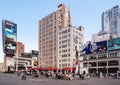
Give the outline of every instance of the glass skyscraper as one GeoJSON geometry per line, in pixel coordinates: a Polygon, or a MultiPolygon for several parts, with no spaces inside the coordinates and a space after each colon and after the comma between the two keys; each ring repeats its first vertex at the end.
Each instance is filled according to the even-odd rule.
{"type": "Polygon", "coordinates": [[[110,33],[110,35],[112,35],[114,37],[120,37],[120,10],[119,6],[114,6],[114,7],[102,13],[102,31],[105,31],[110,33]]]}

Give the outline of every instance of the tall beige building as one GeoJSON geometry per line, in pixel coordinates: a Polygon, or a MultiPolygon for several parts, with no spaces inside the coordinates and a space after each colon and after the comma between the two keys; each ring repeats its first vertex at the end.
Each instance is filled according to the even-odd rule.
{"type": "Polygon", "coordinates": [[[63,27],[70,26],[71,24],[70,14],[69,7],[67,7],[63,4],[60,4],[58,7],[57,11],[52,13],[47,16],[43,18],[39,21],[39,26],[38,41],[39,39],[38,44],[39,48],[38,55],[38,63],[39,67],[57,67],[57,58],[58,56],[57,57],[58,48],[57,50],[58,42],[58,35],[59,29],[60,31],[63,27]]]}

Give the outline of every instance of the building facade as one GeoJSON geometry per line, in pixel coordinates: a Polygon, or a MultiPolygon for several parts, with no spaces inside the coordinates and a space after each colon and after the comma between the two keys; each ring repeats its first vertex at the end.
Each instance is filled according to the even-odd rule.
{"type": "Polygon", "coordinates": [[[80,59],[80,72],[82,73],[84,70],[87,74],[88,72],[91,73],[100,73],[100,72],[108,74],[109,73],[117,73],[118,70],[120,70],[120,38],[111,38],[111,39],[103,41],[97,42],[93,44],[90,43],[85,46],[86,47],[82,49],[80,59]],[[90,49],[91,48],[93,49],[90,49]],[[83,52],[85,53],[82,53],[83,52]]]}
{"type": "Polygon", "coordinates": [[[4,67],[4,63],[2,62],[0,62],[0,72],[4,72],[5,71],[4,67]]]}
{"type": "Polygon", "coordinates": [[[62,69],[62,68],[71,67],[75,67],[76,57],[76,47],[78,50],[80,46],[83,45],[84,39],[84,28],[82,27],[81,26],[77,28],[71,26],[69,27],[65,27],[59,31],[58,36],[58,49],[57,47],[58,51],[57,64],[57,68],[62,69]]]}
{"type": "Polygon", "coordinates": [[[14,64],[15,70],[27,70],[27,68],[30,68],[28,67],[33,68],[37,68],[38,66],[38,51],[34,50],[33,50],[29,53],[22,53],[19,55],[17,56],[19,57],[14,57],[14,64]]]}
{"type": "Polygon", "coordinates": [[[25,47],[23,43],[19,42],[17,42],[17,45],[16,54],[19,55],[22,53],[24,53],[25,47]]]}
{"type": "Polygon", "coordinates": [[[92,35],[92,40],[93,42],[97,42],[106,40],[110,39],[110,33],[109,32],[101,31],[100,32],[93,34],[92,35]]]}
{"type": "Polygon", "coordinates": [[[39,50],[38,53],[39,57],[38,58],[38,63],[39,67],[57,67],[57,54],[58,48],[57,50],[58,42],[57,44],[58,40],[58,35],[59,29],[60,31],[63,27],[68,26],[70,26],[71,21],[70,20],[69,8],[64,5],[65,4],[61,4],[58,6],[58,10],[55,12],[54,12],[43,18],[39,21],[39,26],[38,41],[39,50]]]}
{"type": "Polygon", "coordinates": [[[97,53],[89,54],[85,55],[81,55],[80,62],[80,71],[82,74],[84,70],[87,74],[88,72],[89,68],[90,69],[90,73],[99,73],[102,72],[103,74],[106,68],[106,72],[107,74],[110,73],[117,73],[117,72],[120,68],[120,50],[117,50],[113,51],[109,51],[97,53]]]}

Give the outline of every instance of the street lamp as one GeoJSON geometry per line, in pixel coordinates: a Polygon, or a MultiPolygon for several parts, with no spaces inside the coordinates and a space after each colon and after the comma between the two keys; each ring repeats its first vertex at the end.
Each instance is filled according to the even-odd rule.
{"type": "Polygon", "coordinates": [[[16,73],[18,70],[18,55],[16,53],[16,73]]]}

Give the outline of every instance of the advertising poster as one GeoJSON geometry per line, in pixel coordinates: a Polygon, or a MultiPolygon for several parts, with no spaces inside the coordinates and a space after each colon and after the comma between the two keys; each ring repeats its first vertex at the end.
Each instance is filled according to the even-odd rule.
{"type": "Polygon", "coordinates": [[[89,43],[82,46],[81,46],[80,50],[81,48],[81,54],[89,54],[94,53],[103,52],[107,51],[107,41],[101,41],[99,42],[92,42],[94,43],[89,42],[89,43]]]}

